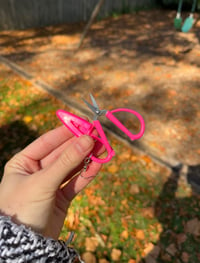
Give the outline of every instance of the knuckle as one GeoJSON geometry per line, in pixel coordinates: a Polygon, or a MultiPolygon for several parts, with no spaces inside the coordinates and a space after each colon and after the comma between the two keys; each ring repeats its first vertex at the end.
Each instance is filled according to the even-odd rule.
{"type": "Polygon", "coordinates": [[[75,163],[75,161],[72,154],[69,153],[71,152],[62,152],[64,153],[60,156],[60,160],[61,164],[67,167],[68,166],[70,166],[75,163]]]}
{"type": "Polygon", "coordinates": [[[15,169],[17,163],[18,165],[18,159],[19,153],[17,153],[9,160],[8,160],[4,167],[4,172],[6,172],[6,173],[10,171],[14,168],[15,169]]]}

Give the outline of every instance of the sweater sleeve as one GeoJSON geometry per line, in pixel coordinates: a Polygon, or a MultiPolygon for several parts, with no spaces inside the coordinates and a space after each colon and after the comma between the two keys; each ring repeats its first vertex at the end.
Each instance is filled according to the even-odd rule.
{"type": "Polygon", "coordinates": [[[51,238],[46,238],[41,235],[36,233],[29,228],[24,225],[18,225],[11,221],[9,217],[0,215],[0,262],[3,263],[47,263],[45,262],[52,263],[79,263],[77,262],[83,263],[80,258],[77,252],[72,248],[66,246],[64,241],[59,240],[57,241],[51,238]]]}

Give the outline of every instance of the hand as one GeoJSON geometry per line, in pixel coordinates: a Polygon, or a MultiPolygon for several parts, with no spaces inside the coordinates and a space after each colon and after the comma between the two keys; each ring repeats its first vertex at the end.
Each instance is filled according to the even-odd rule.
{"type": "Polygon", "coordinates": [[[0,211],[4,214],[12,217],[15,222],[24,224],[31,227],[34,230],[44,235],[57,239],[61,231],[66,214],[71,201],[83,188],[85,188],[98,172],[100,169],[101,165],[97,163],[91,162],[88,169],[84,174],[87,180],[76,173],[81,170],[84,158],[93,150],[94,142],[91,137],[84,135],[78,138],[73,136],[71,132],[64,126],[60,127],[50,131],[40,137],[20,152],[15,155],[6,165],[4,175],[0,187],[0,211]],[[69,182],[62,187],[61,187],[64,182],[69,182]]]}

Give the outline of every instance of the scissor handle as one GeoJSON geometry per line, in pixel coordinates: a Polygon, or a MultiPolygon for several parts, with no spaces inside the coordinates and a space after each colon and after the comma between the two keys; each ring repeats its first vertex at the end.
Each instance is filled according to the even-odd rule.
{"type": "Polygon", "coordinates": [[[98,158],[93,155],[91,156],[91,160],[92,160],[99,163],[105,163],[111,160],[115,153],[111,146],[110,145],[107,139],[100,123],[98,120],[93,121],[93,123],[91,123],[69,112],[62,110],[57,110],[56,114],[57,114],[58,117],[62,122],[75,136],[80,137],[80,136],[85,134],[91,136],[94,140],[98,141],[101,145],[104,145],[107,151],[107,155],[106,158],[101,158],[103,159],[98,158]],[[95,127],[100,137],[99,137],[94,134],[93,133],[95,127]]]}
{"type": "Polygon", "coordinates": [[[133,110],[125,108],[121,108],[110,111],[107,111],[106,113],[106,117],[112,122],[127,135],[128,135],[131,140],[136,140],[142,137],[144,133],[145,128],[145,124],[144,120],[141,115],[137,112],[133,110]],[[113,113],[120,112],[122,111],[123,112],[128,112],[134,115],[139,119],[140,123],[140,130],[138,134],[133,134],[117,119],[113,114],[113,113]]]}
{"type": "Polygon", "coordinates": [[[111,160],[112,158],[115,154],[114,150],[112,148],[109,143],[105,134],[99,121],[100,120],[94,120],[93,123],[100,136],[101,137],[98,137],[92,134],[91,135],[93,138],[99,140],[105,147],[107,151],[107,155],[106,157],[101,159],[102,158],[98,158],[93,155],[91,158],[93,161],[100,163],[105,163],[111,160]]]}

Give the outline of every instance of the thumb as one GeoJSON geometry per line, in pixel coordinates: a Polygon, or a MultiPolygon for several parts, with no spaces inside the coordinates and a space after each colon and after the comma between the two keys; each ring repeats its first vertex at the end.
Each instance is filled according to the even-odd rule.
{"type": "Polygon", "coordinates": [[[94,146],[94,141],[90,136],[84,135],[75,140],[74,142],[70,144],[66,150],[62,153],[58,159],[47,168],[42,171],[42,175],[39,176],[40,180],[46,185],[48,184],[53,189],[57,190],[60,185],[68,174],[77,167],[92,150],[94,146]]]}

